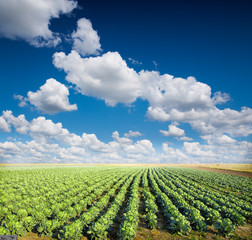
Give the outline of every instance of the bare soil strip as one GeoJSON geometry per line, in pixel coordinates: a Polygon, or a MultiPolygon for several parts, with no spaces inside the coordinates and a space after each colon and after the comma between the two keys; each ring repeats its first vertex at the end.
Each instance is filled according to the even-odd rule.
{"type": "Polygon", "coordinates": [[[217,172],[222,173],[230,174],[234,175],[243,176],[247,177],[252,178],[252,173],[248,172],[239,171],[223,169],[219,169],[207,167],[196,166],[192,165],[185,165],[182,167],[197,169],[201,170],[217,172]]]}

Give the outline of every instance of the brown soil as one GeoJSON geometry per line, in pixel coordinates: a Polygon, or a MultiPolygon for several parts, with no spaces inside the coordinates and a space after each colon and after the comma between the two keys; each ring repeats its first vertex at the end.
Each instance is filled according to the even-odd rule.
{"type": "Polygon", "coordinates": [[[233,237],[229,238],[222,237],[218,235],[216,231],[214,230],[213,226],[209,227],[209,228],[208,232],[203,232],[191,231],[190,235],[188,236],[180,236],[176,234],[171,234],[165,230],[155,230],[157,229],[152,230],[144,228],[139,228],[137,232],[137,234],[135,240],[164,240],[168,239],[175,240],[185,240],[183,239],[200,240],[206,239],[208,240],[212,239],[221,240],[234,239],[238,240],[252,239],[252,229],[250,224],[246,225],[248,226],[242,227],[237,227],[233,237]]]}
{"type": "Polygon", "coordinates": [[[182,167],[184,167],[196,169],[210,171],[229,174],[235,175],[248,177],[251,178],[252,178],[252,173],[248,172],[239,171],[224,169],[219,169],[207,167],[196,166],[192,165],[191,167],[191,165],[186,166],[186,165],[182,167]]]}
{"type": "MultiPolygon", "coordinates": [[[[18,237],[18,240],[55,240],[55,238],[50,237],[40,236],[36,233],[34,233],[28,232],[25,237],[18,237]]],[[[82,240],[87,240],[88,238],[83,236],[81,239],[82,240]]]]}
{"type": "MultiPolygon", "coordinates": [[[[209,228],[208,232],[203,232],[191,231],[190,235],[188,236],[180,236],[176,234],[172,234],[167,231],[163,229],[157,229],[151,230],[141,226],[138,227],[137,234],[135,238],[135,240],[165,240],[169,239],[174,240],[183,240],[187,239],[194,240],[201,240],[205,239],[209,240],[213,239],[220,240],[226,240],[230,239],[239,240],[247,240],[252,239],[252,225],[248,224],[247,226],[242,226],[236,227],[236,230],[233,237],[231,238],[227,238],[219,236],[218,237],[217,233],[212,226],[209,228]]],[[[43,237],[39,237],[38,234],[34,233],[26,233],[28,234],[24,237],[18,237],[19,240],[55,240],[55,238],[43,237]]],[[[87,240],[87,238],[82,236],[81,240],[87,240]]],[[[116,240],[116,238],[109,238],[109,240],[116,240]]],[[[113,236],[116,237],[116,235],[113,236]]]]}

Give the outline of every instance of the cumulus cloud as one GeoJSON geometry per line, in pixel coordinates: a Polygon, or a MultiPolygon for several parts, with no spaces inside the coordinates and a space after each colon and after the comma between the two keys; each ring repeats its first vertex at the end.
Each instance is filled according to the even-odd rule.
{"type": "Polygon", "coordinates": [[[59,138],[59,139],[63,137],[69,133],[67,129],[65,129],[62,127],[62,123],[55,123],[51,120],[41,116],[42,117],[35,118],[32,120],[29,126],[29,128],[31,136],[37,139],[41,139],[40,140],[44,137],[53,138],[59,138]]]}
{"type": "Polygon", "coordinates": [[[230,100],[230,95],[226,93],[222,93],[219,91],[215,93],[214,92],[213,101],[215,105],[220,104],[226,103],[226,102],[230,100]]]}
{"type": "MultiPolygon", "coordinates": [[[[222,110],[217,108],[216,105],[227,102],[231,97],[226,93],[217,92],[212,95],[211,87],[204,83],[198,81],[193,77],[181,78],[166,74],[161,75],[158,71],[147,71],[143,70],[137,73],[134,69],[128,67],[118,52],[109,52],[97,57],[82,58],[75,50],[68,55],[62,52],[53,54],[53,62],[56,67],[63,70],[67,73],[66,80],[71,83],[76,85],[82,94],[104,100],[108,106],[114,106],[119,103],[131,104],[138,98],[148,101],[149,105],[147,112],[148,119],[162,121],[175,121],[188,123],[196,130],[205,135],[212,134],[218,132],[229,134],[232,136],[247,136],[252,133],[252,112],[251,108],[244,107],[239,111],[226,108],[222,110]]],[[[181,140],[186,140],[185,136],[181,135],[181,140]]],[[[164,134],[172,134],[162,130],[164,134]]]]}
{"type": "Polygon", "coordinates": [[[169,130],[168,131],[162,130],[159,131],[165,136],[167,136],[180,137],[185,135],[185,134],[184,130],[179,128],[172,124],[168,126],[169,130]]]}
{"type": "Polygon", "coordinates": [[[82,144],[90,149],[90,150],[100,152],[110,152],[112,151],[110,146],[108,144],[104,143],[97,139],[97,138],[95,134],[89,134],[83,133],[82,138],[82,144]]]}
{"type": "Polygon", "coordinates": [[[6,141],[7,142],[1,143],[0,144],[0,149],[7,150],[8,150],[9,154],[11,152],[15,152],[19,150],[19,149],[16,145],[15,143],[6,141]]]}
{"type": "Polygon", "coordinates": [[[60,15],[70,13],[77,6],[77,2],[73,0],[38,0],[34,1],[30,0],[10,0],[6,1],[0,1],[0,37],[3,37],[15,40],[22,39],[37,47],[48,46],[56,46],[61,40],[57,33],[53,33],[49,28],[50,20],[54,18],[59,18],[60,15]]]}
{"type": "Polygon", "coordinates": [[[176,140],[187,141],[192,141],[193,139],[186,136],[185,135],[185,131],[182,129],[177,127],[176,125],[180,125],[176,122],[173,122],[175,123],[169,125],[168,128],[169,128],[168,131],[162,130],[160,130],[160,134],[161,133],[165,136],[170,136],[175,137],[178,139],[176,140]]]}
{"type": "Polygon", "coordinates": [[[112,137],[114,141],[122,144],[132,144],[133,141],[131,139],[124,137],[119,137],[119,133],[116,131],[112,133],[112,137]]]}
{"type": "Polygon", "coordinates": [[[193,142],[191,143],[185,142],[182,150],[192,159],[198,159],[198,162],[213,163],[251,163],[252,159],[252,143],[245,141],[237,141],[231,138],[226,135],[219,135],[217,136],[204,136],[204,138],[208,144],[201,144],[198,142],[193,142]]]}
{"type": "Polygon", "coordinates": [[[14,96],[13,96],[15,100],[18,100],[19,101],[19,105],[18,103],[19,107],[25,107],[27,105],[27,101],[28,99],[20,95],[14,94],[14,96]]]}
{"type": "MultiPolygon", "coordinates": [[[[184,147],[185,151],[191,155],[201,157],[208,157],[206,158],[212,157],[216,157],[217,155],[210,149],[204,149],[204,147],[198,142],[194,142],[190,143],[188,142],[184,142],[184,147]]],[[[206,148],[208,147],[206,146],[205,146],[206,148]]]]}
{"type": "Polygon", "coordinates": [[[220,144],[223,145],[228,144],[232,144],[237,142],[236,140],[224,134],[222,135],[210,135],[202,136],[202,140],[203,139],[207,141],[209,145],[216,145],[220,144]]]}
{"type": "Polygon", "coordinates": [[[187,137],[188,136],[186,136],[179,137],[179,140],[184,141],[193,141],[193,138],[187,137]]]}
{"type": "Polygon", "coordinates": [[[73,45],[73,49],[75,50],[83,56],[92,55],[97,55],[100,53],[101,49],[100,39],[96,31],[93,29],[91,21],[87,19],[83,18],[78,20],[77,25],[77,29],[76,31],[72,33],[73,45]]]}
{"type": "Polygon", "coordinates": [[[124,134],[124,135],[126,138],[135,137],[142,136],[142,134],[138,131],[132,131],[130,130],[129,132],[124,134]]]}
{"type": "Polygon", "coordinates": [[[143,140],[137,141],[136,144],[132,144],[127,146],[125,146],[124,150],[126,153],[126,155],[130,155],[133,154],[137,155],[141,154],[142,155],[151,155],[155,153],[155,149],[154,149],[152,144],[150,140],[145,139],[143,140]]]}
{"type": "Polygon", "coordinates": [[[156,71],[141,71],[139,74],[142,84],[142,91],[141,98],[148,100],[152,108],[162,108],[165,112],[169,112],[173,109],[176,109],[180,111],[187,111],[193,109],[208,109],[212,107],[213,103],[211,97],[211,88],[206,84],[199,82],[193,77],[188,77],[187,79],[181,78],[175,78],[174,76],[167,74],[161,75],[156,71]]]}
{"type": "MultiPolygon", "coordinates": [[[[14,143],[0,143],[0,160],[9,161],[21,161],[26,162],[25,157],[28,158],[30,162],[48,161],[48,159],[53,162],[63,162],[67,161],[74,162],[108,162],[113,161],[118,163],[126,161],[129,162],[146,162],[155,159],[155,151],[150,140],[145,139],[134,142],[130,139],[126,137],[120,137],[118,132],[116,131],[112,133],[112,141],[106,143],[99,140],[95,134],[91,134],[83,133],[81,136],[70,132],[59,122],[55,123],[51,120],[41,116],[33,119],[29,122],[25,119],[24,115],[14,116],[11,111],[4,111],[2,117],[6,122],[15,127],[16,131],[23,134],[28,134],[33,140],[25,143],[12,139],[14,143]]],[[[132,135],[139,135],[139,132],[128,132],[132,135]]]]}
{"type": "Polygon", "coordinates": [[[109,52],[97,57],[82,58],[75,50],[68,55],[62,52],[53,54],[53,62],[56,67],[64,70],[67,74],[66,79],[77,86],[80,90],[82,94],[99,98],[104,100],[109,106],[114,106],[118,103],[122,103],[129,104],[134,102],[138,97],[148,101],[150,105],[147,114],[149,118],[161,121],[188,121],[208,117],[208,111],[217,109],[215,105],[229,101],[229,94],[218,92],[212,97],[211,87],[201,82],[197,81],[194,77],[182,78],[177,78],[171,75],[167,74],[160,75],[158,71],[145,71],[143,70],[138,73],[133,69],[129,68],[118,52],[109,52]]]}
{"type": "Polygon", "coordinates": [[[66,55],[62,52],[53,54],[53,62],[56,67],[64,70],[67,74],[66,80],[71,83],[76,85],[83,95],[92,96],[105,101],[107,105],[114,106],[118,103],[122,103],[129,104],[135,101],[139,95],[140,87],[137,73],[133,69],[128,67],[126,63],[122,58],[118,52],[109,52],[97,57],[82,58],[74,49],[69,55],[66,55]]]}
{"type": "Polygon", "coordinates": [[[240,111],[233,110],[228,108],[221,110],[215,107],[210,109],[203,110],[197,110],[193,109],[185,112],[173,109],[169,112],[165,112],[164,108],[156,108],[148,107],[148,114],[152,119],[162,121],[175,121],[188,122],[191,126],[202,134],[207,134],[219,132],[223,133],[227,133],[233,136],[247,136],[252,133],[252,108],[243,107],[240,111]]]}
{"type": "Polygon", "coordinates": [[[200,132],[200,133],[205,135],[219,133],[225,133],[229,134],[234,137],[239,136],[249,136],[252,132],[252,108],[243,107],[240,111],[233,110],[228,108],[222,110],[215,108],[203,113],[197,118],[193,118],[189,121],[192,127],[200,132]]]}
{"type": "Polygon", "coordinates": [[[152,108],[161,108],[166,112],[176,109],[183,111],[194,109],[208,109],[214,106],[211,96],[211,88],[206,84],[197,81],[192,76],[186,79],[180,78],[176,78],[167,74],[161,75],[156,71],[141,71],[138,73],[131,68],[129,68],[118,52],[109,52],[97,57],[82,58],[75,50],[68,55],[62,52],[53,54],[53,62],[56,67],[64,70],[67,74],[66,80],[77,86],[83,94],[105,100],[108,105],[114,106],[118,103],[123,103],[128,104],[133,102],[139,97],[149,102],[152,108]]]}
{"type": "Polygon", "coordinates": [[[11,132],[11,128],[10,124],[8,124],[6,120],[1,116],[0,117],[0,131],[7,132],[11,132]]]}
{"type": "Polygon", "coordinates": [[[14,116],[12,112],[13,111],[6,110],[8,111],[3,111],[2,118],[4,118],[6,122],[7,122],[10,127],[10,125],[14,126],[14,127],[16,131],[17,132],[21,134],[26,134],[28,130],[29,122],[26,120],[24,115],[22,114],[17,117],[14,116]]]}
{"type": "Polygon", "coordinates": [[[175,149],[171,147],[169,147],[167,143],[163,143],[162,145],[163,155],[162,153],[161,158],[163,162],[174,163],[184,163],[188,162],[188,156],[180,150],[179,149],[175,149]]]}
{"type": "MultiPolygon", "coordinates": [[[[166,143],[162,143],[162,153],[156,152],[151,141],[147,139],[143,139],[135,142],[127,137],[120,137],[119,132],[116,131],[112,133],[112,141],[106,143],[99,140],[95,134],[90,134],[84,133],[81,135],[69,132],[60,122],[56,123],[51,120],[41,116],[30,121],[27,121],[24,115],[14,116],[11,111],[4,111],[0,119],[4,119],[10,128],[12,125],[19,133],[28,134],[33,140],[24,142],[9,138],[9,141],[4,142],[0,142],[0,162],[30,163],[43,162],[51,163],[55,162],[88,163],[100,163],[104,162],[109,163],[145,163],[149,162],[164,163],[192,163],[203,162],[207,163],[226,162],[251,162],[252,152],[252,143],[245,141],[238,141],[225,134],[209,135],[200,136],[208,143],[203,145],[198,142],[185,142],[180,150],[170,146],[166,143]]],[[[140,135],[135,132],[129,132],[130,135],[140,135]]],[[[186,137],[181,135],[179,138],[186,137]]],[[[178,125],[176,122],[172,125],[178,125]]]]}
{"type": "Polygon", "coordinates": [[[45,84],[40,87],[40,89],[35,92],[33,92],[29,91],[27,95],[27,100],[39,110],[43,111],[42,112],[50,114],[54,114],[65,111],[70,111],[77,110],[77,105],[75,104],[71,105],[68,98],[69,92],[66,86],[55,80],[55,79],[52,78],[47,80],[45,84]]]}

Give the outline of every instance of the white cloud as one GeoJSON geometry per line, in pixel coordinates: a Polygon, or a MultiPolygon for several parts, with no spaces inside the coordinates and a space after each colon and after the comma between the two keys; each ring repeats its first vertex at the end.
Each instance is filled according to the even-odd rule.
{"type": "Polygon", "coordinates": [[[198,142],[194,142],[190,143],[188,142],[184,142],[184,148],[186,152],[194,156],[203,157],[208,157],[206,158],[212,157],[216,157],[216,154],[210,149],[204,149],[204,147],[198,142]]]}
{"type": "MultiPolygon", "coordinates": [[[[156,71],[145,71],[143,70],[138,73],[127,66],[126,62],[122,58],[118,52],[109,52],[98,57],[82,58],[75,50],[68,55],[62,52],[53,54],[53,62],[56,67],[64,70],[67,74],[66,79],[77,86],[81,93],[88,96],[92,96],[105,101],[107,105],[114,106],[118,103],[131,104],[138,98],[149,101],[149,105],[147,115],[149,119],[161,121],[175,121],[188,123],[195,129],[204,135],[212,134],[219,132],[229,134],[232,136],[247,136],[252,133],[252,109],[243,107],[241,111],[232,110],[228,108],[221,110],[216,107],[216,104],[226,103],[230,98],[227,93],[216,92],[212,98],[211,86],[198,81],[194,77],[182,78],[177,78],[168,74],[161,75],[156,71]]],[[[163,134],[171,134],[170,132],[162,131],[163,134]]],[[[181,137],[186,137],[182,134],[181,137]]]]}
{"type": "Polygon", "coordinates": [[[11,132],[11,128],[10,124],[8,124],[6,120],[1,116],[0,117],[0,131],[7,132],[11,132]]]}
{"type": "Polygon", "coordinates": [[[135,155],[151,155],[155,153],[155,149],[154,149],[152,144],[150,140],[148,140],[144,139],[144,140],[137,141],[136,143],[131,145],[125,146],[124,150],[127,156],[128,155],[132,154],[135,155]]]}
{"type": "Polygon", "coordinates": [[[173,109],[169,112],[165,112],[165,110],[160,107],[156,108],[148,107],[148,116],[154,120],[165,121],[175,121],[188,122],[191,126],[202,134],[224,133],[228,133],[232,136],[247,136],[252,133],[252,108],[243,107],[240,111],[233,110],[228,108],[221,110],[215,107],[211,109],[201,110],[197,110],[197,111],[193,109],[185,112],[173,109]]]}
{"type": "Polygon", "coordinates": [[[124,135],[126,138],[135,137],[142,136],[142,134],[138,131],[132,131],[130,130],[129,132],[124,134],[124,135]]]}
{"type": "Polygon", "coordinates": [[[202,145],[198,142],[189,143],[185,141],[183,149],[186,153],[190,155],[190,158],[198,159],[199,162],[212,163],[252,163],[252,143],[245,141],[237,141],[225,135],[211,136],[210,135],[202,137],[207,141],[208,144],[202,145]]]}
{"type": "Polygon", "coordinates": [[[116,131],[112,133],[112,137],[114,141],[122,144],[132,144],[133,141],[131,139],[124,137],[120,138],[119,135],[120,134],[116,131]]]}
{"type": "Polygon", "coordinates": [[[41,89],[34,92],[29,91],[27,95],[27,99],[32,105],[36,106],[38,110],[40,110],[45,113],[52,114],[53,114],[65,111],[70,111],[77,110],[77,105],[75,104],[71,105],[69,102],[68,98],[69,92],[66,86],[55,80],[55,79],[52,78],[47,80],[45,84],[40,87],[40,88],[41,89]]]}
{"type": "Polygon", "coordinates": [[[17,117],[13,116],[12,111],[6,110],[8,111],[3,111],[3,115],[2,116],[6,121],[9,125],[13,125],[16,131],[17,132],[21,134],[26,134],[28,130],[28,128],[29,122],[26,120],[24,115],[22,114],[17,117]]]}
{"type": "Polygon", "coordinates": [[[61,41],[57,33],[53,33],[49,28],[50,20],[54,18],[59,18],[59,14],[66,14],[71,12],[77,6],[77,2],[72,0],[35,0],[37,1],[29,0],[9,0],[5,1],[0,1],[0,37],[3,37],[15,40],[20,39],[24,40],[37,47],[46,46],[55,46],[61,41]]]}
{"type": "Polygon", "coordinates": [[[83,133],[82,138],[82,144],[90,149],[90,150],[100,152],[110,152],[112,151],[109,145],[104,143],[97,139],[96,135],[94,134],[89,134],[83,133]]]}
{"type": "MultiPolygon", "coordinates": [[[[112,161],[117,162],[146,162],[155,159],[155,150],[149,140],[145,139],[134,142],[130,139],[125,137],[120,137],[117,131],[113,132],[112,137],[113,141],[106,143],[99,140],[95,134],[90,134],[84,133],[80,136],[69,132],[65,127],[64,129],[61,122],[55,123],[51,120],[41,116],[30,121],[20,121],[25,119],[24,114],[17,117],[13,116],[11,111],[5,111],[3,114],[3,119],[8,118],[11,124],[16,126],[16,130],[20,130],[22,123],[26,128],[25,133],[29,134],[33,140],[25,143],[12,139],[14,143],[0,143],[0,156],[1,160],[19,162],[26,162],[26,157],[31,162],[39,162],[43,161],[58,162],[93,162],[108,162],[112,161]]],[[[129,132],[133,135],[139,135],[139,132],[129,132]]]]}
{"type": "Polygon", "coordinates": [[[228,108],[222,110],[215,108],[210,110],[206,112],[200,117],[193,119],[189,121],[192,127],[197,130],[204,135],[220,133],[226,133],[232,136],[247,136],[252,133],[252,108],[243,107],[240,111],[233,110],[228,108]]]}
{"type": "Polygon", "coordinates": [[[39,118],[35,118],[31,121],[29,129],[30,129],[31,134],[41,135],[51,137],[59,136],[59,137],[69,132],[67,130],[62,128],[62,123],[55,123],[51,120],[44,117],[37,117],[39,118]]]}
{"type": "Polygon", "coordinates": [[[88,19],[83,18],[78,20],[77,25],[77,31],[76,31],[72,33],[73,45],[73,49],[75,50],[83,56],[90,55],[97,55],[100,53],[101,49],[100,39],[96,31],[93,29],[92,24],[88,19]]]}
{"type": "Polygon", "coordinates": [[[180,111],[187,111],[193,109],[208,109],[214,106],[211,97],[211,88],[206,84],[199,82],[193,77],[189,77],[186,79],[180,78],[176,78],[168,74],[160,75],[159,72],[153,71],[142,71],[139,73],[142,84],[142,89],[141,98],[148,100],[152,108],[162,108],[165,112],[169,112],[173,109],[176,109],[180,111]]]}
{"type": "Polygon", "coordinates": [[[153,63],[155,67],[156,71],[157,70],[158,64],[156,61],[153,61],[153,63]]]}
{"type": "Polygon", "coordinates": [[[14,96],[13,96],[15,100],[19,100],[19,105],[18,103],[19,107],[25,107],[27,105],[27,101],[28,99],[20,95],[14,94],[14,96]]]}
{"type": "Polygon", "coordinates": [[[132,69],[128,67],[126,63],[122,58],[118,52],[109,52],[97,57],[82,58],[74,49],[67,57],[63,52],[53,54],[53,63],[57,68],[62,69],[67,73],[66,80],[71,83],[77,86],[83,95],[91,96],[105,100],[106,104],[110,106],[114,106],[118,103],[130,104],[136,100],[140,93],[140,85],[137,73],[132,69]]]}
{"type": "Polygon", "coordinates": [[[130,64],[138,65],[142,65],[142,62],[139,61],[132,58],[128,58],[128,60],[132,63],[130,64]]]}
{"type": "Polygon", "coordinates": [[[20,152],[20,150],[16,145],[15,143],[6,141],[7,142],[1,143],[0,141],[0,157],[6,155],[10,156],[9,157],[14,154],[16,154],[20,152]]]}
{"type": "Polygon", "coordinates": [[[168,131],[162,130],[159,131],[165,136],[169,136],[176,137],[177,140],[184,141],[192,141],[193,139],[186,136],[185,137],[185,132],[184,130],[177,127],[176,125],[180,125],[176,122],[173,123],[168,126],[169,130],[168,131]]]}
{"type": "Polygon", "coordinates": [[[163,162],[170,163],[183,163],[188,162],[188,156],[180,150],[179,149],[175,149],[171,147],[169,147],[167,143],[163,143],[162,146],[163,154],[161,156],[163,162]]]}
{"type": "Polygon", "coordinates": [[[209,135],[201,136],[201,138],[207,141],[209,145],[219,145],[232,144],[237,142],[236,140],[224,134],[222,135],[209,135]]]}
{"type": "Polygon", "coordinates": [[[214,92],[213,101],[215,105],[220,104],[226,103],[226,102],[230,100],[230,95],[226,93],[222,93],[219,91],[215,93],[214,92]]]}
{"type": "MultiPolygon", "coordinates": [[[[81,58],[77,51],[73,51],[68,55],[62,52],[53,54],[53,62],[56,67],[64,70],[67,74],[66,79],[77,86],[81,90],[82,94],[99,98],[104,100],[109,106],[115,106],[118,102],[129,104],[135,101],[138,97],[149,101],[151,109],[159,109],[168,114],[175,109],[175,110],[183,112],[194,110],[195,111],[203,111],[214,107],[214,103],[211,97],[211,88],[206,84],[199,82],[193,77],[188,77],[187,79],[177,78],[167,74],[161,75],[156,71],[141,71],[138,73],[131,69],[117,52],[109,52],[97,57],[81,58]]],[[[151,116],[151,110],[149,110],[149,116],[151,116]]]]}
{"type": "MultiPolygon", "coordinates": [[[[95,134],[90,134],[84,133],[80,136],[69,132],[60,122],[55,123],[51,120],[44,117],[35,118],[29,122],[26,120],[24,115],[14,116],[11,111],[4,111],[0,119],[4,119],[9,126],[13,126],[16,130],[23,134],[28,134],[32,139],[31,141],[23,142],[11,137],[8,142],[0,142],[0,162],[25,163],[45,162],[50,163],[56,162],[87,163],[154,163],[196,163],[203,162],[207,163],[226,162],[251,162],[252,154],[252,143],[245,141],[239,141],[224,134],[201,136],[208,144],[202,145],[198,142],[185,142],[180,150],[170,147],[166,142],[162,146],[163,152],[158,153],[153,146],[151,141],[147,139],[143,139],[135,142],[127,137],[121,137],[117,131],[112,133],[112,141],[106,143],[99,140],[95,134]]],[[[128,132],[132,135],[140,135],[135,132],[128,132]]],[[[177,138],[182,138],[186,136],[181,136],[177,138]]],[[[173,123],[174,126],[179,123],[173,123]]]]}
{"type": "Polygon", "coordinates": [[[179,140],[184,141],[193,141],[193,138],[187,137],[188,136],[186,136],[179,137],[179,140]]]}
{"type": "Polygon", "coordinates": [[[5,160],[12,160],[13,162],[13,156],[16,156],[14,155],[19,154],[21,149],[18,148],[15,143],[6,141],[7,142],[0,142],[0,162],[4,163],[5,162],[7,161],[5,160]]]}
{"type": "Polygon", "coordinates": [[[169,130],[168,131],[162,130],[159,131],[165,136],[181,137],[185,135],[185,134],[184,130],[179,128],[172,124],[168,126],[169,130]]]}
{"type": "Polygon", "coordinates": [[[7,142],[7,141],[3,143],[0,143],[0,147],[1,149],[15,151],[19,149],[13,142],[7,142]]]}
{"type": "Polygon", "coordinates": [[[36,140],[38,142],[45,143],[49,142],[52,143],[51,139],[52,140],[58,141],[59,143],[70,146],[85,146],[89,145],[85,143],[85,140],[83,136],[80,136],[73,133],[70,133],[67,129],[63,127],[61,122],[55,123],[50,119],[46,119],[46,118],[41,116],[37,118],[34,118],[30,123],[29,128],[29,132],[30,136],[36,140]]]}

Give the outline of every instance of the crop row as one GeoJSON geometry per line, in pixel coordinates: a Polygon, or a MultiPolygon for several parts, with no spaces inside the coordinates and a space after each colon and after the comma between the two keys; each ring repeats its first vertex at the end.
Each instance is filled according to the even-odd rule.
{"type": "Polygon", "coordinates": [[[220,181],[225,175],[218,175],[216,183],[213,179],[207,185],[202,181],[216,176],[206,173],[207,177],[200,172],[188,169],[172,168],[109,167],[51,168],[46,167],[41,169],[0,169],[0,235],[15,234],[23,236],[28,232],[33,232],[57,239],[78,240],[84,235],[94,239],[104,239],[108,237],[113,239],[128,240],[134,239],[137,233],[140,213],[150,229],[157,228],[158,224],[157,214],[164,216],[166,229],[171,233],[176,233],[182,235],[188,235],[193,230],[207,232],[210,226],[214,225],[217,232],[226,236],[231,236],[237,225],[244,225],[252,219],[252,207],[245,193],[249,193],[248,179],[244,179],[242,186],[246,186],[246,190],[242,191],[233,181],[229,184],[226,179],[223,184],[223,188],[232,186],[232,193],[220,188],[220,181]],[[139,208],[141,199],[143,207],[139,208]]]}

